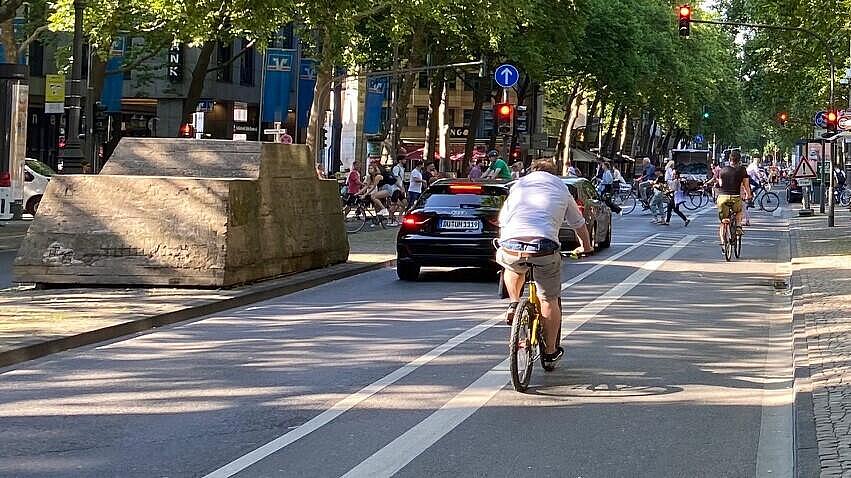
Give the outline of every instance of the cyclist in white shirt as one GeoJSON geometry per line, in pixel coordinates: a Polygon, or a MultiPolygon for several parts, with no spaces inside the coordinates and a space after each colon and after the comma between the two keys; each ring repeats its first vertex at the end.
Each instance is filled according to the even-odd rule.
{"type": "Polygon", "coordinates": [[[563,221],[576,232],[581,246],[574,252],[592,252],[592,247],[584,217],[567,187],[557,175],[555,163],[548,160],[537,160],[532,164],[530,173],[517,180],[504,204],[499,216],[500,228],[499,248],[496,257],[498,263],[504,267],[503,279],[510,298],[510,305],[505,317],[508,323],[512,322],[522,292],[528,267],[520,264],[531,263],[536,266],[535,279],[542,302],[541,309],[547,347],[543,360],[553,367],[563,355],[563,348],[557,345],[561,313],[559,301],[561,293],[561,259],[558,232],[563,221]]]}

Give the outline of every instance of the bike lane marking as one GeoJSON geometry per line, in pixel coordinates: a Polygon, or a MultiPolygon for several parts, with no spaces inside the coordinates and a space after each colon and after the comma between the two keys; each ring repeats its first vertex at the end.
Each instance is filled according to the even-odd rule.
{"type": "MultiPolygon", "coordinates": [[[[387,387],[395,383],[425,365],[461,344],[498,324],[503,323],[501,316],[479,324],[457,335],[426,353],[358,391],[346,397],[298,427],[265,444],[204,476],[203,478],[225,478],[230,477],[292,444],[326,425],[341,415],[387,387]]],[[[658,237],[660,234],[653,234],[638,243],[603,260],[584,272],[579,274],[562,284],[563,291],[590,276],[596,272],[658,237]]]]}
{"type": "MultiPolygon", "coordinates": [[[[510,380],[508,369],[509,359],[506,359],[485,373],[464,390],[456,395],[434,413],[347,472],[341,478],[366,478],[389,477],[395,474],[482,407],[507,385],[510,380]]],[[[624,280],[573,314],[563,321],[563,338],[565,338],[644,281],[653,273],[695,239],[697,235],[688,235],[643,265],[624,280]]]]}

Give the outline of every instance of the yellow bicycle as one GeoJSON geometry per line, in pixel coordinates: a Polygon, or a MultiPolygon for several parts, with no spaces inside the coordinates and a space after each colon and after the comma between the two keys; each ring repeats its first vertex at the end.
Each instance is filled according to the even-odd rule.
{"type": "MultiPolygon", "coordinates": [[[[535,361],[540,358],[541,364],[545,371],[552,371],[556,367],[547,365],[544,360],[544,355],[546,348],[541,310],[541,302],[537,294],[537,289],[534,279],[534,264],[530,262],[517,264],[528,268],[525,285],[530,289],[528,297],[521,299],[515,311],[514,318],[512,322],[509,347],[511,380],[515,390],[521,392],[526,391],[530,382],[532,369],[535,361]]],[[[561,335],[561,326],[559,326],[559,338],[561,335]]]]}

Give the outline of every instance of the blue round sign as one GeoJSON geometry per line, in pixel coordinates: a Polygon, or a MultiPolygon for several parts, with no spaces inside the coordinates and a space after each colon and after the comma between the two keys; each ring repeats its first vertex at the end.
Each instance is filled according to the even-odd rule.
{"type": "Polygon", "coordinates": [[[704,141],[704,136],[700,134],[699,134],[694,137],[695,144],[702,144],[704,141]]]}
{"type": "Polygon", "coordinates": [[[519,77],[519,71],[514,65],[508,64],[503,64],[495,69],[494,76],[496,83],[503,88],[510,88],[517,84],[519,77]]]}
{"type": "Polygon", "coordinates": [[[813,121],[815,126],[819,127],[820,128],[826,128],[827,126],[827,121],[826,117],[827,113],[826,111],[819,111],[815,116],[813,121]]]}

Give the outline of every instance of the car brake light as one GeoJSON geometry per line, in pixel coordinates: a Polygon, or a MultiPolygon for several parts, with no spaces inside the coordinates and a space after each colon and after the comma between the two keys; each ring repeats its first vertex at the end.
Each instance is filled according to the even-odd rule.
{"type": "Polygon", "coordinates": [[[482,185],[474,184],[454,184],[449,186],[450,193],[456,194],[460,193],[465,194],[481,194],[483,189],[482,185]]]}
{"type": "Polygon", "coordinates": [[[0,173],[0,187],[11,187],[11,175],[9,171],[0,173]]]}
{"type": "Polygon", "coordinates": [[[429,217],[422,214],[416,213],[412,213],[410,214],[406,214],[403,216],[401,224],[403,229],[410,230],[416,230],[421,229],[424,224],[428,222],[429,217]]]}

